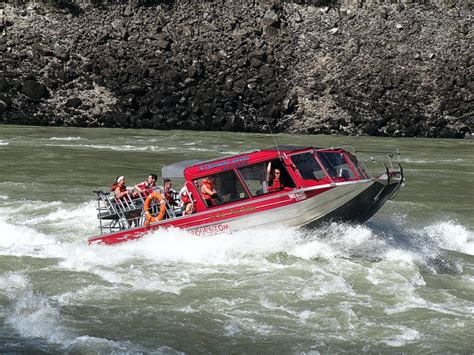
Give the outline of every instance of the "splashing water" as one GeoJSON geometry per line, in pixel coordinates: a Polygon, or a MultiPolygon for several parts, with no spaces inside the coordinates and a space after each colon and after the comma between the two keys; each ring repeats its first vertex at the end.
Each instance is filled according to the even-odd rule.
{"type": "MultiPolygon", "coordinates": [[[[0,352],[143,353],[238,353],[405,352],[470,352],[474,326],[473,306],[474,282],[474,236],[471,224],[469,205],[460,199],[449,200],[459,192],[450,184],[441,198],[424,185],[433,185],[440,169],[460,186],[473,177],[466,169],[455,177],[449,174],[458,157],[418,154],[419,145],[428,144],[426,151],[435,152],[438,144],[417,140],[399,142],[412,154],[406,158],[407,188],[366,225],[329,224],[312,230],[284,228],[252,229],[200,238],[179,229],[158,230],[139,240],[114,246],[87,245],[86,239],[98,233],[92,190],[98,186],[107,186],[114,176],[125,175],[134,181],[165,163],[192,158],[201,159],[240,150],[241,145],[271,144],[271,137],[260,135],[228,135],[224,145],[213,133],[196,137],[185,132],[151,133],[144,131],[78,130],[22,129],[0,137],[5,165],[0,176],[0,352]],[[440,160],[444,166],[430,166],[440,160]],[[172,142],[184,142],[184,148],[172,142]],[[128,164],[117,167],[119,160],[128,164]]],[[[461,166],[471,166],[470,155],[462,152],[465,142],[454,153],[462,157],[461,166]]],[[[299,137],[300,144],[313,144],[314,137],[299,137]]],[[[316,137],[329,145],[342,144],[323,137],[316,137]]],[[[387,144],[370,139],[366,146],[387,144]]],[[[294,143],[295,137],[289,136],[287,143],[294,143]]],[[[443,181],[437,184],[442,191],[443,181]]]]}

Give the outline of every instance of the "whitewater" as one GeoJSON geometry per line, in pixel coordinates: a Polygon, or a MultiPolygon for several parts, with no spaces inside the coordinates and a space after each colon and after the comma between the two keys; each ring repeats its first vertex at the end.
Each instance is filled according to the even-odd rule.
{"type": "Polygon", "coordinates": [[[474,238],[470,192],[460,186],[474,177],[469,153],[473,143],[444,140],[379,140],[370,138],[279,136],[279,140],[302,144],[334,145],[337,140],[372,151],[395,143],[405,155],[402,159],[407,177],[407,187],[365,225],[329,224],[316,229],[302,230],[279,227],[247,230],[201,237],[177,229],[159,230],[139,240],[114,246],[88,245],[87,238],[98,234],[93,188],[105,188],[120,172],[137,181],[151,171],[158,171],[164,163],[193,158],[212,158],[256,144],[272,145],[271,137],[264,135],[209,133],[171,132],[29,128],[11,126],[0,131],[0,159],[3,168],[0,173],[0,352],[92,353],[227,353],[231,352],[264,353],[405,352],[471,352],[474,324],[474,238]],[[436,179],[446,173],[447,179],[436,179]]]}

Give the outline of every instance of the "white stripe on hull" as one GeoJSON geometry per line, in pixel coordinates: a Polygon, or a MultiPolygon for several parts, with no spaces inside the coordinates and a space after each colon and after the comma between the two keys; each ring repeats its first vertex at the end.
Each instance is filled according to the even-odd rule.
{"type": "MultiPolygon", "coordinates": [[[[376,181],[373,180],[367,180],[358,184],[341,184],[329,190],[307,199],[291,204],[264,211],[252,213],[248,215],[235,217],[203,225],[197,227],[189,228],[190,231],[204,229],[209,226],[226,225],[232,230],[244,229],[248,228],[281,225],[279,226],[296,227],[303,226],[325,216],[350,201],[369,187],[376,181]]],[[[302,190],[295,190],[288,194],[293,194],[302,190]]]]}

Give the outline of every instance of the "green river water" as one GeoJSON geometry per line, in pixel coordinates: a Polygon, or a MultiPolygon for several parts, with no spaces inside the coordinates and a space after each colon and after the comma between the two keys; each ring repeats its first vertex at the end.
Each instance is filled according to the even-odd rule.
{"type": "Polygon", "coordinates": [[[397,139],[365,137],[276,135],[279,144],[327,146],[353,146],[374,175],[382,173],[384,156],[399,148],[407,184],[394,200],[387,203],[377,215],[364,225],[333,224],[307,231],[279,227],[248,230],[207,237],[197,237],[180,230],[161,230],[138,241],[114,246],[87,245],[87,238],[98,234],[93,189],[108,189],[117,175],[125,175],[130,185],[142,181],[150,172],[160,174],[162,165],[188,159],[207,159],[274,145],[271,135],[235,133],[0,126],[0,353],[194,353],[307,354],[351,352],[473,353],[474,330],[474,140],[397,139]]]}

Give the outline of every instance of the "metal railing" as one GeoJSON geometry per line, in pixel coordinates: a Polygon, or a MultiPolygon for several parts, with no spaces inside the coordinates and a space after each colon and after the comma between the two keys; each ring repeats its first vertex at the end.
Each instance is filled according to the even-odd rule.
{"type": "MultiPolygon", "coordinates": [[[[119,199],[115,197],[113,193],[100,190],[95,190],[97,197],[97,217],[99,221],[99,227],[101,235],[112,232],[136,227],[143,226],[145,221],[145,216],[143,209],[146,197],[140,194],[133,198],[127,195],[119,199]]],[[[181,206],[171,206],[166,200],[166,218],[175,218],[182,215],[181,206]]],[[[150,207],[152,215],[157,214],[160,208],[159,201],[152,200],[150,207]]],[[[154,190],[162,193],[161,189],[157,188],[154,190]]]]}

